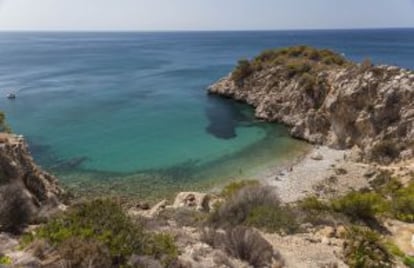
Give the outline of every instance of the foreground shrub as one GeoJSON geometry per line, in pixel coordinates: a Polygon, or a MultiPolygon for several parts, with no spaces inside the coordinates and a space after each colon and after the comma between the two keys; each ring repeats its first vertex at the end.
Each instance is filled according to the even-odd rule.
{"type": "Polygon", "coordinates": [[[294,233],[299,229],[299,225],[296,220],[296,216],[293,211],[289,206],[280,206],[263,205],[252,208],[249,213],[245,223],[250,226],[251,226],[271,232],[281,232],[290,234],[294,233]]]}
{"type": "Polygon", "coordinates": [[[298,228],[295,218],[294,210],[286,205],[282,205],[273,187],[256,185],[256,183],[243,183],[241,184],[236,184],[229,189],[237,188],[243,184],[248,185],[235,193],[231,190],[225,192],[228,193],[233,193],[228,200],[220,205],[209,217],[208,222],[211,226],[225,228],[233,226],[242,225],[252,226],[272,232],[294,233],[298,228]]]}
{"type": "Polygon", "coordinates": [[[13,184],[9,185],[0,186],[0,231],[5,231],[14,233],[18,233],[32,218],[33,214],[33,210],[31,206],[30,202],[26,196],[25,196],[21,186],[13,184]]]}
{"type": "Polygon", "coordinates": [[[241,226],[237,226],[237,227],[230,229],[225,232],[216,231],[211,229],[205,230],[202,236],[202,240],[214,248],[222,250],[234,257],[245,261],[254,267],[271,267],[274,258],[279,262],[280,266],[283,264],[283,260],[279,254],[275,253],[271,245],[255,230],[241,226]]]}
{"type": "MultiPolygon", "coordinates": [[[[134,254],[152,256],[166,264],[172,261],[177,255],[177,250],[171,237],[167,235],[146,233],[141,225],[133,222],[126,216],[119,205],[109,200],[97,200],[76,205],[63,215],[52,220],[44,226],[40,228],[34,238],[41,238],[51,243],[62,253],[71,251],[64,249],[75,244],[78,247],[95,247],[100,256],[106,256],[106,252],[108,252],[112,265],[116,267],[125,265],[129,257],[134,254]]],[[[77,263],[82,262],[91,258],[90,254],[86,254],[83,258],[77,259],[69,260],[77,263]]],[[[67,257],[69,254],[62,254],[67,257]]]]}
{"type": "Polygon", "coordinates": [[[404,188],[402,188],[398,190],[393,194],[391,203],[392,211],[392,212],[396,218],[402,221],[409,222],[414,222],[414,183],[411,183],[410,185],[404,188]]]}
{"type": "Polygon", "coordinates": [[[342,213],[354,220],[358,220],[367,221],[375,219],[375,215],[379,213],[387,211],[387,205],[384,199],[379,195],[375,193],[368,192],[368,193],[355,192],[351,192],[343,197],[332,201],[332,208],[337,212],[342,213]]]}
{"type": "Polygon", "coordinates": [[[344,252],[345,262],[352,268],[372,268],[393,267],[393,257],[387,249],[379,235],[368,229],[354,227],[347,231],[346,237],[346,241],[344,244],[344,252]]]}

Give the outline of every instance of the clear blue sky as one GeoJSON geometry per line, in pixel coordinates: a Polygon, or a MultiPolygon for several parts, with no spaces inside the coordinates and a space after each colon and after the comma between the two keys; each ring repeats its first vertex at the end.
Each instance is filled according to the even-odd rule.
{"type": "Polygon", "coordinates": [[[134,30],[138,31],[167,30],[252,30],[352,28],[414,27],[414,0],[243,0],[0,0],[0,30],[134,30]]]}

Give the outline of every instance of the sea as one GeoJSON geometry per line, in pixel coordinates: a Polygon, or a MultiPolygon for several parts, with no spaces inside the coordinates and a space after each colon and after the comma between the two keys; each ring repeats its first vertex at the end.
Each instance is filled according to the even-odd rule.
{"type": "Polygon", "coordinates": [[[263,50],[304,44],[334,50],[354,61],[361,61],[367,58],[378,64],[389,64],[414,69],[414,29],[379,29],[371,30],[260,31],[218,32],[0,32],[0,109],[6,113],[8,122],[15,133],[22,134],[28,141],[30,150],[39,165],[56,175],[69,191],[81,195],[122,195],[143,198],[154,198],[184,190],[205,190],[239,179],[256,179],[263,172],[293,161],[309,148],[305,143],[291,138],[283,125],[262,122],[254,118],[254,109],[244,104],[206,94],[207,87],[231,71],[239,59],[251,59],[263,50]],[[18,95],[14,101],[5,97],[10,91],[18,95]]]}

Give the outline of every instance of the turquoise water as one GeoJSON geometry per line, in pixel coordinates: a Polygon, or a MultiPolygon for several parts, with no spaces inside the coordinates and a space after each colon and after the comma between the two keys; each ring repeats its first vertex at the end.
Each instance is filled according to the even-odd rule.
{"type": "Polygon", "coordinates": [[[25,135],[36,159],[41,165],[57,174],[68,187],[85,193],[96,192],[130,193],[144,196],[163,189],[171,191],[188,187],[205,187],[234,178],[255,176],[257,169],[278,165],[303,152],[304,144],[290,138],[282,126],[257,122],[253,117],[253,111],[244,105],[206,95],[206,87],[232,70],[236,61],[243,57],[252,57],[267,48],[303,44],[307,44],[335,49],[354,60],[370,57],[376,62],[395,64],[410,68],[414,68],[414,30],[377,30],[371,31],[224,32],[184,33],[0,33],[0,95],[4,96],[12,89],[17,91],[18,97],[14,102],[0,97],[0,110],[4,110],[14,131],[25,135]]]}

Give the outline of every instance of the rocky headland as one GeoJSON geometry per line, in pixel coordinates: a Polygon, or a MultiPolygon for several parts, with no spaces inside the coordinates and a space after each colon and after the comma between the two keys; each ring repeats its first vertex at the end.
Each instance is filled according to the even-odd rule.
{"type": "Polygon", "coordinates": [[[207,89],[210,94],[216,94],[244,102],[255,107],[257,117],[264,120],[282,123],[288,126],[293,136],[315,144],[323,144],[338,149],[348,149],[354,147],[365,160],[389,163],[396,159],[406,159],[413,156],[414,121],[414,72],[394,66],[375,66],[368,60],[360,64],[349,61],[341,55],[328,50],[319,50],[304,46],[267,51],[250,61],[242,60],[233,72],[207,89]]]}

